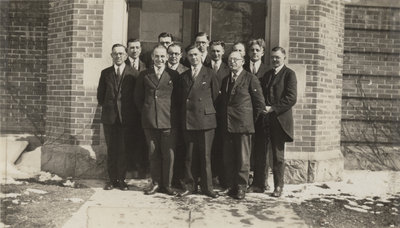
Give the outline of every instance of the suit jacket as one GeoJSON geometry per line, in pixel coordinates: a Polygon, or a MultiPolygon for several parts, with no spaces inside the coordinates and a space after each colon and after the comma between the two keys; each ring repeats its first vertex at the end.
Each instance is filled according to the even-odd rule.
{"type": "Polygon", "coordinates": [[[243,70],[238,77],[229,95],[228,92],[228,85],[230,82],[231,75],[229,74],[223,79],[221,87],[221,93],[218,105],[219,118],[221,121],[221,127],[231,133],[254,133],[255,129],[254,124],[260,114],[265,108],[265,102],[259,80],[258,80],[256,76],[244,70],[243,70]]]}
{"type": "MultiPolygon", "coordinates": [[[[227,64],[223,62],[221,62],[220,66],[217,72],[215,73],[217,73],[217,77],[218,79],[219,85],[222,85],[222,82],[223,78],[227,76],[228,74],[229,76],[230,70],[227,64]]],[[[210,63],[208,65],[204,65],[207,67],[212,68],[212,64],[210,60],[210,63]]]]}
{"type": "Polygon", "coordinates": [[[134,89],[135,85],[139,72],[129,66],[125,66],[125,68],[121,75],[121,83],[120,88],[117,84],[116,79],[116,75],[114,65],[103,70],[100,77],[99,84],[97,90],[97,96],[98,104],[102,106],[101,122],[105,124],[114,124],[119,114],[122,118],[121,122],[125,125],[134,125],[138,124],[138,111],[135,105],[133,97],[134,97],[134,89]]]}
{"type": "Polygon", "coordinates": [[[158,80],[153,67],[141,72],[137,81],[134,95],[136,104],[141,114],[142,126],[146,129],[163,129],[176,128],[179,120],[178,97],[178,85],[179,75],[176,71],[166,68],[162,74],[160,80],[158,80]]]}
{"type": "MultiPolygon", "coordinates": [[[[142,61],[139,59],[139,63],[138,70],[139,72],[143,71],[147,69],[146,66],[146,64],[142,61]]],[[[127,58],[125,62],[127,65],[131,66],[132,63],[131,62],[129,58],[127,58]]]]}
{"type": "MultiPolygon", "coordinates": [[[[264,75],[269,69],[267,65],[262,62],[261,62],[260,66],[258,70],[255,75],[260,79],[260,78],[264,76],[264,75]]],[[[243,67],[246,71],[251,72],[250,67],[250,62],[252,60],[248,60],[243,67]]]]}
{"type": "Polygon", "coordinates": [[[216,117],[215,102],[219,92],[219,86],[216,74],[212,69],[202,66],[194,82],[192,78],[192,70],[190,69],[184,72],[181,76],[180,96],[181,98],[181,111],[183,129],[190,130],[204,130],[216,128],[216,117]]]}
{"type": "MultiPolygon", "coordinates": [[[[179,63],[177,68],[176,71],[180,74],[181,74],[187,70],[189,69],[189,68],[180,63],[179,63]]],[[[167,69],[168,68],[168,64],[166,64],[167,69]]]]}
{"type": "Polygon", "coordinates": [[[287,141],[292,143],[294,135],[293,121],[292,108],[295,104],[297,100],[297,81],[295,72],[289,68],[284,65],[278,74],[274,76],[274,69],[268,71],[260,80],[267,106],[272,106],[272,107],[277,116],[278,121],[287,135],[288,136],[287,141]]]}

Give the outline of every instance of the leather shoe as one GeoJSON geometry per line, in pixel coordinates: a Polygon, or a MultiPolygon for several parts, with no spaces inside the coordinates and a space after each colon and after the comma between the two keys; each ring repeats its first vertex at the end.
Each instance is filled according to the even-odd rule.
{"type": "Polygon", "coordinates": [[[152,187],[145,191],[145,194],[148,195],[152,195],[159,191],[160,188],[158,184],[153,184],[152,187]]]}
{"type": "Polygon", "coordinates": [[[177,192],[171,188],[170,187],[166,187],[162,189],[162,192],[167,194],[173,196],[177,195],[177,192]]]}
{"type": "Polygon", "coordinates": [[[185,191],[178,194],[179,197],[182,197],[187,196],[191,194],[192,194],[192,192],[188,190],[185,190],[185,191]]]}
{"type": "Polygon", "coordinates": [[[119,183],[119,186],[120,190],[125,191],[129,190],[129,188],[127,184],[126,185],[125,181],[121,180],[117,183],[119,183]]]}
{"type": "Polygon", "coordinates": [[[254,185],[251,185],[247,190],[248,193],[264,193],[264,188],[259,187],[254,185]]]}
{"type": "Polygon", "coordinates": [[[273,197],[280,197],[282,194],[282,188],[278,186],[278,188],[277,186],[272,194],[273,197]]]}
{"type": "Polygon", "coordinates": [[[236,199],[241,200],[245,198],[245,191],[241,189],[240,188],[237,192],[237,194],[235,196],[236,199]]]}
{"type": "Polygon", "coordinates": [[[217,193],[214,191],[207,191],[204,193],[207,197],[208,196],[212,198],[218,198],[219,197],[218,193],[217,193]]]}
{"type": "Polygon", "coordinates": [[[110,182],[108,182],[103,189],[106,190],[112,190],[114,188],[114,184],[110,182]]]}

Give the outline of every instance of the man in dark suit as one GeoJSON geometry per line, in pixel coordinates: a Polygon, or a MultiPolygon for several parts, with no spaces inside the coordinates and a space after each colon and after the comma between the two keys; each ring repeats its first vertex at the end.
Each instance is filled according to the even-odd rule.
{"type": "Polygon", "coordinates": [[[237,199],[243,199],[247,188],[250,168],[251,136],[255,132],[254,125],[256,120],[265,107],[265,103],[261,88],[260,83],[256,76],[248,72],[243,69],[244,60],[242,55],[238,52],[233,52],[229,55],[228,62],[231,73],[223,79],[221,90],[221,98],[219,98],[218,111],[221,116],[221,127],[224,131],[223,142],[223,157],[226,180],[229,190],[227,194],[237,199]]]}
{"type": "Polygon", "coordinates": [[[265,41],[262,39],[253,39],[248,42],[248,51],[249,61],[244,65],[244,69],[249,72],[255,75],[259,78],[260,78],[267,72],[268,68],[267,64],[265,64],[261,61],[264,55],[265,47],[265,41]]]}
{"type": "MultiPolygon", "coordinates": [[[[217,114],[217,127],[215,131],[215,135],[212,150],[211,161],[212,167],[213,181],[215,184],[219,184],[223,187],[227,187],[226,186],[223,169],[222,152],[222,134],[218,118],[217,114]]],[[[223,78],[229,75],[230,70],[226,63],[223,62],[223,56],[225,52],[225,43],[222,41],[210,41],[210,54],[211,60],[210,64],[206,66],[212,69],[216,72],[219,84],[221,85],[223,78]]]]}
{"type": "Polygon", "coordinates": [[[144,129],[146,137],[146,141],[149,149],[150,168],[152,180],[152,186],[144,193],[149,194],[153,194],[158,191],[166,193],[170,195],[175,195],[176,193],[171,187],[173,171],[174,155],[179,117],[177,90],[178,82],[178,73],[165,67],[167,59],[167,51],[164,46],[158,45],[153,50],[152,59],[153,57],[154,66],[140,73],[135,89],[135,101],[141,113],[142,125],[144,129]]]}
{"type": "Polygon", "coordinates": [[[113,66],[104,69],[101,74],[97,91],[97,96],[98,104],[102,106],[102,111],[101,120],[103,124],[108,156],[107,161],[107,167],[110,180],[103,189],[108,190],[118,186],[121,190],[127,190],[128,187],[124,180],[125,178],[127,166],[126,162],[127,158],[126,149],[126,143],[129,139],[126,133],[128,129],[138,125],[138,111],[136,108],[133,97],[134,92],[135,82],[139,72],[130,67],[126,66],[125,61],[127,57],[126,48],[121,44],[115,44],[112,48],[111,56],[113,60],[113,66]]]}
{"type": "Polygon", "coordinates": [[[210,161],[211,149],[214,136],[214,131],[216,127],[216,117],[215,102],[218,95],[219,89],[218,81],[215,72],[211,69],[203,66],[201,60],[201,53],[196,46],[192,45],[185,49],[192,67],[181,75],[181,96],[182,106],[181,111],[183,132],[186,149],[185,174],[185,191],[180,195],[183,196],[193,193],[197,188],[197,181],[200,177],[200,185],[201,189],[204,194],[214,198],[219,196],[213,191],[211,167],[210,161]]]}
{"type": "Polygon", "coordinates": [[[207,64],[204,65],[211,68],[217,73],[217,75],[218,81],[221,86],[222,79],[229,74],[229,68],[227,64],[223,61],[223,57],[225,52],[225,43],[222,41],[214,41],[210,42],[210,55],[211,61],[207,64]]]}
{"type": "Polygon", "coordinates": [[[145,63],[140,60],[139,57],[141,54],[142,49],[140,40],[131,38],[127,42],[127,49],[128,57],[125,63],[130,66],[136,70],[140,72],[146,69],[146,67],[145,63]]]}
{"type": "MultiPolygon", "coordinates": [[[[148,157],[147,147],[145,142],[145,138],[143,129],[141,125],[141,121],[139,119],[139,125],[129,129],[127,133],[131,139],[127,143],[128,163],[128,171],[133,170],[138,172],[134,177],[145,177],[148,173],[149,164],[148,157]]],[[[127,41],[127,51],[128,57],[124,63],[129,66],[140,72],[146,70],[146,66],[144,62],[139,59],[142,49],[140,39],[132,38],[127,41]]]]}
{"type": "Polygon", "coordinates": [[[273,69],[268,71],[260,80],[266,102],[266,114],[261,122],[256,126],[265,126],[256,129],[255,163],[254,178],[253,184],[255,188],[259,188],[263,190],[265,181],[267,178],[268,173],[265,171],[269,165],[266,158],[270,152],[272,153],[272,168],[274,183],[274,191],[271,196],[280,197],[282,193],[284,182],[284,171],[285,167],[284,154],[284,150],[285,142],[292,142],[294,136],[293,123],[292,108],[295,104],[297,99],[297,82],[295,72],[284,65],[284,61],[286,57],[286,51],[281,47],[276,47],[272,49],[271,58],[273,69]],[[272,151],[267,150],[268,141],[271,145],[272,151]]]}
{"type": "Polygon", "coordinates": [[[190,68],[188,68],[182,64],[180,62],[182,55],[182,49],[180,45],[176,44],[171,44],[168,48],[167,50],[169,58],[168,59],[167,66],[168,68],[176,71],[180,74],[189,69],[190,68]]]}
{"type": "MultiPolygon", "coordinates": [[[[208,35],[204,32],[200,32],[196,34],[194,43],[195,45],[199,50],[201,54],[201,62],[204,66],[208,66],[211,65],[211,59],[209,55],[208,54],[208,49],[210,40],[208,35]]],[[[192,66],[188,58],[186,58],[183,64],[188,67],[192,66]]]]}

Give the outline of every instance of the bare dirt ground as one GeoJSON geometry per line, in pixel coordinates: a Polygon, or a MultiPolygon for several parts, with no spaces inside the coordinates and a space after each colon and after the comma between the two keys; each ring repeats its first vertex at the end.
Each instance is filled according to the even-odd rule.
{"type": "Polygon", "coordinates": [[[3,197],[1,199],[1,221],[5,227],[41,227],[45,228],[50,227],[60,227],[71,217],[74,212],[78,210],[83,203],[95,192],[89,188],[74,188],[61,186],[55,183],[45,183],[25,182],[22,184],[11,184],[1,185],[1,192],[3,197]]]}

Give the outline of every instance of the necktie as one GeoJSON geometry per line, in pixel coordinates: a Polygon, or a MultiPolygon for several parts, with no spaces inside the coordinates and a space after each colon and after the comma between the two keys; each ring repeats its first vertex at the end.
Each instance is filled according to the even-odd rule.
{"type": "Polygon", "coordinates": [[[134,67],[136,70],[140,70],[138,68],[138,61],[136,59],[134,62],[134,67]]]}
{"type": "Polygon", "coordinates": [[[196,77],[198,73],[198,69],[197,68],[193,68],[192,73],[192,79],[194,80],[196,77]]]}
{"type": "Polygon", "coordinates": [[[118,85],[119,85],[121,77],[120,67],[118,65],[117,70],[116,77],[118,85]]]}
{"type": "Polygon", "coordinates": [[[233,87],[235,83],[236,77],[237,77],[235,73],[233,73],[232,77],[230,79],[227,90],[228,95],[230,95],[233,87]]]}
{"type": "Polygon", "coordinates": [[[162,73],[161,70],[161,69],[162,68],[155,67],[155,71],[157,72],[155,72],[158,79],[159,81],[162,73]]]}
{"type": "Polygon", "coordinates": [[[255,67],[255,63],[253,62],[251,62],[251,73],[255,74],[256,72],[255,67]]]}

